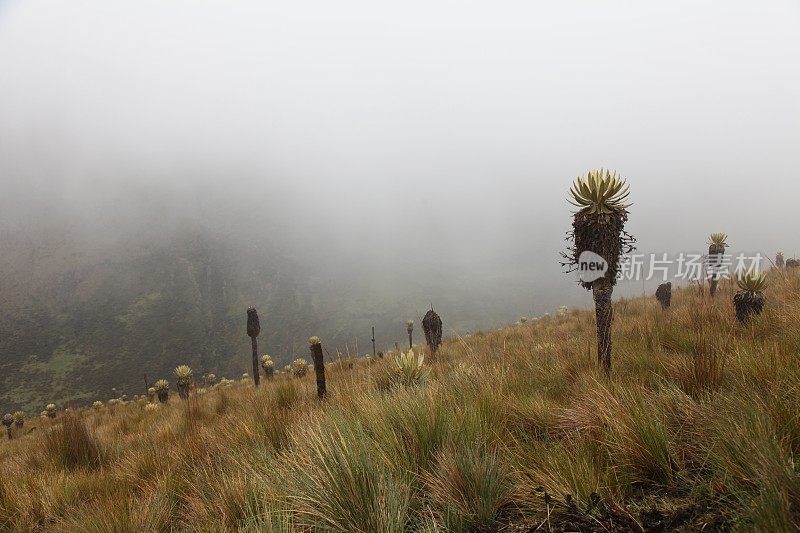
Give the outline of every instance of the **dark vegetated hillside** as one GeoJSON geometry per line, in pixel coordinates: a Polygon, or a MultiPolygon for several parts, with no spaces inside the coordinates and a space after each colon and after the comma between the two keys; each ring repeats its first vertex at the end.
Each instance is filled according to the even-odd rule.
{"type": "Polygon", "coordinates": [[[23,240],[7,235],[2,238],[5,253],[0,263],[0,404],[37,413],[49,402],[82,404],[112,398],[112,387],[129,396],[144,393],[144,373],[151,383],[162,377],[169,379],[177,364],[190,364],[198,374],[237,377],[250,370],[249,341],[244,332],[244,309],[253,304],[259,309],[262,321],[259,351],[271,354],[279,368],[297,357],[306,357],[308,335],[317,334],[325,338],[327,355],[371,352],[370,328],[376,325],[378,351],[406,344],[405,319],[419,319],[431,301],[448,316],[447,331],[463,331],[505,322],[515,315],[514,306],[525,305],[525,294],[511,282],[501,291],[473,286],[470,281],[431,272],[419,279],[403,273],[385,280],[361,273],[358,268],[338,267],[337,273],[326,275],[327,262],[311,267],[274,249],[249,246],[200,231],[182,231],[121,241],[87,243],[68,233],[23,240]]]}
{"type": "Polygon", "coordinates": [[[253,301],[279,312],[268,315],[263,347],[285,348],[292,345],[291,332],[307,328],[314,316],[297,267],[288,261],[230,250],[225,243],[202,235],[181,236],[151,250],[110,248],[77,262],[71,255],[71,242],[48,243],[28,254],[28,264],[5,276],[11,280],[0,293],[3,302],[0,329],[0,351],[2,355],[2,403],[31,408],[47,400],[71,401],[110,397],[112,386],[133,395],[143,391],[145,371],[151,381],[169,374],[178,363],[187,363],[200,370],[230,376],[247,367],[235,357],[243,340],[241,311],[253,301]]]}

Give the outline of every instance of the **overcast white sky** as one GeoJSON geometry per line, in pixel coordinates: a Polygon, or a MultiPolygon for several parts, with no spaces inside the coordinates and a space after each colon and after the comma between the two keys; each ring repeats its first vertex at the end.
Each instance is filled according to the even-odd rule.
{"type": "Polygon", "coordinates": [[[461,258],[477,253],[498,261],[537,255],[543,277],[558,275],[557,254],[570,221],[566,197],[571,179],[593,167],[614,168],[631,182],[631,229],[647,251],[700,250],[711,231],[726,231],[737,249],[799,252],[800,140],[800,5],[796,0],[590,1],[337,1],[4,0],[0,2],[0,179],[7,208],[34,200],[37,191],[82,213],[85,203],[99,202],[134,183],[165,196],[171,190],[187,210],[206,185],[264,199],[264,208],[306,240],[324,239],[345,251],[362,238],[375,242],[375,255],[410,243],[426,250],[438,242],[443,254],[461,258]],[[309,212],[309,205],[319,206],[319,222],[309,212]]]}

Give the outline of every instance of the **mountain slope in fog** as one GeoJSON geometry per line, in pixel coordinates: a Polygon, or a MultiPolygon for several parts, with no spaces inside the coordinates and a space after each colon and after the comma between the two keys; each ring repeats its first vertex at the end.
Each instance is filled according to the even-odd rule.
{"type": "MultiPolygon", "coordinates": [[[[314,271],[308,266],[273,249],[259,249],[201,231],[182,230],[158,239],[117,240],[105,243],[85,243],[67,233],[23,238],[10,235],[3,236],[4,259],[0,263],[0,404],[37,413],[47,403],[83,403],[112,397],[112,388],[130,395],[143,393],[145,372],[150,382],[170,375],[177,364],[190,364],[199,375],[209,372],[234,378],[251,369],[250,345],[244,329],[246,307],[256,305],[262,318],[261,353],[270,353],[280,366],[307,354],[306,338],[315,334],[325,338],[328,358],[335,358],[337,353],[371,353],[370,330],[376,325],[378,351],[407,342],[405,320],[420,318],[432,301],[445,318],[447,334],[508,321],[525,298],[520,286],[506,280],[503,291],[495,289],[501,283],[480,284],[441,272],[399,268],[396,276],[377,276],[354,268],[325,276],[325,262],[314,271]]],[[[418,321],[417,340],[423,337],[418,321]]]]}
{"type": "Polygon", "coordinates": [[[110,396],[112,387],[133,393],[142,392],[144,371],[153,379],[168,375],[177,364],[186,362],[200,370],[229,375],[247,366],[234,356],[247,339],[240,328],[244,309],[253,301],[281,311],[265,317],[264,346],[290,346],[290,332],[313,323],[315,314],[307,288],[294,264],[277,258],[244,256],[240,249],[235,254],[222,242],[200,234],[184,235],[151,249],[128,250],[113,248],[76,253],[69,242],[17,243],[17,248],[4,246],[16,260],[4,263],[1,298],[0,349],[2,357],[2,402],[32,408],[45,401],[85,400],[110,396]]]}

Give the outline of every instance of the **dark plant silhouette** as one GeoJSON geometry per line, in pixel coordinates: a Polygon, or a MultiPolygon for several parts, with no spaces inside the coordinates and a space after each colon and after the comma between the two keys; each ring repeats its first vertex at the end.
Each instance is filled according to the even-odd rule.
{"type": "Polygon", "coordinates": [[[308,339],[312,356],[316,380],[318,399],[323,400],[327,394],[326,385],[325,369],[322,346],[319,337],[314,336],[308,339]]]}
{"type": "Polygon", "coordinates": [[[247,309],[247,335],[251,338],[253,378],[255,386],[259,386],[260,378],[258,353],[257,342],[257,338],[260,333],[260,324],[258,315],[255,307],[251,307],[247,309]]]}
{"type": "Polygon", "coordinates": [[[409,348],[413,348],[413,334],[414,322],[410,320],[406,323],[409,342],[409,348]]]}
{"type": "Polygon", "coordinates": [[[780,268],[784,268],[785,264],[785,262],[783,252],[779,251],[776,255],[776,259],[775,261],[776,267],[780,268]]]}
{"type": "Polygon", "coordinates": [[[667,282],[659,285],[657,289],[655,294],[657,299],[661,305],[662,309],[667,309],[671,306],[672,286],[671,282],[667,282]]]}
{"type": "Polygon", "coordinates": [[[438,314],[431,308],[425,315],[423,318],[422,324],[427,344],[432,354],[436,353],[442,341],[442,321],[438,314]]]}

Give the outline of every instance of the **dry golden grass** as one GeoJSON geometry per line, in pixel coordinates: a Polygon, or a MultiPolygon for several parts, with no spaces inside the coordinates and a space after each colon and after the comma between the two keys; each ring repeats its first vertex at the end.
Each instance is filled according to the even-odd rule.
{"type": "Polygon", "coordinates": [[[701,296],[696,288],[675,291],[672,310],[663,313],[654,298],[618,301],[615,306],[613,373],[607,378],[595,366],[593,312],[579,311],[445,342],[424,386],[392,386],[388,360],[329,365],[327,401],[317,402],[313,376],[268,380],[258,389],[242,382],[182,401],[176,398],[152,412],[135,403],[59,415],[55,420],[29,420],[24,433],[0,445],[0,531],[469,531],[507,528],[551,530],[724,529],[787,531],[800,527],[800,475],[794,458],[800,449],[800,281],[796,271],[771,271],[765,313],[744,327],[735,323],[729,287],[722,286],[715,302],[701,296]]]}

